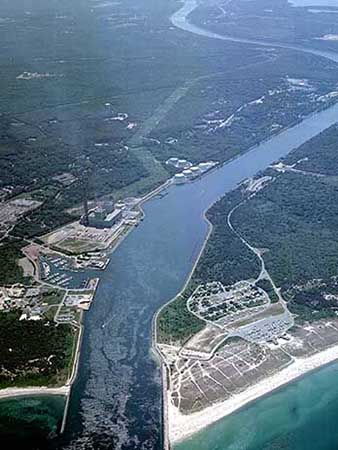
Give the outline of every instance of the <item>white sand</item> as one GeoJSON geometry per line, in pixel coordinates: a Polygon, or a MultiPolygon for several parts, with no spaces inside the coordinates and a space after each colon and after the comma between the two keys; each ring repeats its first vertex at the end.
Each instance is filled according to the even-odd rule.
{"type": "Polygon", "coordinates": [[[338,359],[338,345],[311,356],[307,358],[297,359],[287,367],[276,374],[259,382],[242,392],[235,395],[229,399],[215,404],[201,411],[187,415],[183,415],[171,402],[169,397],[168,402],[169,438],[170,442],[177,442],[185,439],[200,430],[228,415],[252,401],[264,395],[317,368],[338,359]]]}
{"type": "Polygon", "coordinates": [[[68,395],[70,391],[70,386],[66,385],[68,386],[63,386],[58,388],[38,387],[17,388],[13,387],[14,388],[8,388],[0,390],[0,399],[22,396],[46,395],[68,395]]]}

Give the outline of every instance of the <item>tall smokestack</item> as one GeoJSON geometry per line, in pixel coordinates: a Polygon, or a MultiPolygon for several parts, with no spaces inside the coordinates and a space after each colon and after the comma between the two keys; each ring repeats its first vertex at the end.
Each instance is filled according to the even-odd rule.
{"type": "Polygon", "coordinates": [[[80,221],[82,225],[89,226],[89,208],[88,204],[89,194],[90,179],[92,174],[92,165],[88,157],[81,166],[78,169],[79,179],[81,186],[83,189],[83,214],[80,221]]]}
{"type": "Polygon", "coordinates": [[[87,177],[85,177],[84,182],[84,196],[83,200],[84,214],[82,220],[83,225],[87,226],[89,225],[88,208],[88,181],[87,177]]]}

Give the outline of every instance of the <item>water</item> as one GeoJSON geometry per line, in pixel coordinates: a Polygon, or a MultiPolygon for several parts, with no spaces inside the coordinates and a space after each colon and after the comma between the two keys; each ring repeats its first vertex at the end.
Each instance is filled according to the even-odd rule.
{"type": "Polygon", "coordinates": [[[337,426],[338,408],[338,364],[334,363],[295,382],[269,396],[262,399],[211,426],[182,443],[175,446],[174,450],[300,450],[333,450],[338,448],[338,430],[337,426]]]}
{"type": "Polygon", "coordinates": [[[37,396],[35,397],[23,397],[0,401],[0,424],[1,448],[5,449],[9,449],[11,445],[16,445],[16,448],[26,448],[27,442],[29,448],[40,449],[54,449],[55,438],[61,426],[65,401],[64,397],[60,396],[37,396]]]}
{"type": "Polygon", "coordinates": [[[330,51],[320,50],[305,46],[296,44],[289,44],[277,42],[267,42],[260,40],[249,39],[216,33],[189,22],[188,17],[191,12],[197,7],[197,0],[186,0],[182,8],[175,13],[171,18],[172,23],[179,28],[190,33],[212,39],[251,45],[258,45],[264,47],[288,49],[310,54],[329,59],[338,63],[338,53],[330,51]]]}
{"type": "MultiPolygon", "coordinates": [[[[145,205],[146,219],[135,229],[115,252],[107,269],[102,275],[95,300],[85,319],[85,330],[80,361],[79,376],[73,388],[66,432],[58,446],[70,449],[158,449],[162,446],[160,412],[161,386],[158,366],[151,354],[151,331],[153,315],[160,306],[175,295],[182,287],[192,267],[207,233],[207,226],[203,218],[204,211],[214,202],[244,179],[255,174],[337,121],[338,105],[307,119],[300,124],[282,133],[194,183],[170,188],[164,199],[155,198],[145,205]]],[[[216,442],[207,448],[222,448],[216,442]]]]}
{"type": "Polygon", "coordinates": [[[146,218],[129,236],[113,255],[110,265],[102,276],[96,298],[85,322],[85,335],[78,382],[74,389],[67,435],[73,442],[73,448],[91,444],[98,448],[122,448],[126,449],[161,448],[161,441],[159,401],[161,394],[158,369],[150,354],[152,317],[158,307],[176,294],[186,280],[207,232],[207,226],[203,218],[203,211],[243,179],[253,175],[338,120],[338,105],[310,118],[255,148],[251,151],[194,183],[170,188],[167,195],[161,199],[155,198],[145,205],[146,218]]]}
{"type": "Polygon", "coordinates": [[[293,0],[289,2],[294,6],[299,7],[319,6],[324,7],[333,7],[337,8],[338,6],[338,1],[336,0],[293,0]]]}

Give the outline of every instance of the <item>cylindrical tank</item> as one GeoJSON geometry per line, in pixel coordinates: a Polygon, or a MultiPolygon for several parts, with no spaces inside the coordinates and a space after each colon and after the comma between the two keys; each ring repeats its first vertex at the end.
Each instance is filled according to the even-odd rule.
{"type": "Polygon", "coordinates": [[[201,172],[200,168],[196,166],[194,166],[190,168],[191,173],[192,171],[193,176],[198,176],[201,172]]]}
{"type": "Polygon", "coordinates": [[[177,174],[175,174],[174,179],[175,183],[177,184],[181,184],[185,182],[186,182],[186,177],[181,173],[177,174]]]}
{"type": "Polygon", "coordinates": [[[185,177],[189,179],[193,177],[193,174],[191,170],[189,169],[185,169],[187,170],[183,170],[183,172],[182,172],[185,177]]]}

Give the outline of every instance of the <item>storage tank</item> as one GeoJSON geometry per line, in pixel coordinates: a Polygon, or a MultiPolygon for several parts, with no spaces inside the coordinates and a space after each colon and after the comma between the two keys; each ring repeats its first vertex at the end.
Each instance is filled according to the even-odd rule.
{"type": "Polygon", "coordinates": [[[177,165],[178,161],[179,161],[178,158],[174,157],[172,157],[167,160],[167,164],[176,165],[177,165]]]}
{"type": "Polygon", "coordinates": [[[190,168],[191,173],[192,171],[193,176],[198,176],[201,172],[200,168],[196,166],[194,166],[190,168]]]}
{"type": "Polygon", "coordinates": [[[185,183],[187,179],[186,178],[182,173],[178,173],[180,174],[175,174],[174,179],[175,184],[180,184],[185,183]]]}
{"type": "Polygon", "coordinates": [[[183,171],[183,174],[186,178],[191,179],[193,176],[193,172],[189,169],[187,169],[183,171]]]}
{"type": "Polygon", "coordinates": [[[177,163],[177,166],[182,168],[186,167],[187,163],[188,163],[187,160],[183,159],[179,159],[177,163]]]}
{"type": "Polygon", "coordinates": [[[198,165],[199,169],[203,172],[207,171],[210,167],[208,163],[204,162],[202,163],[201,163],[198,165]]]}

